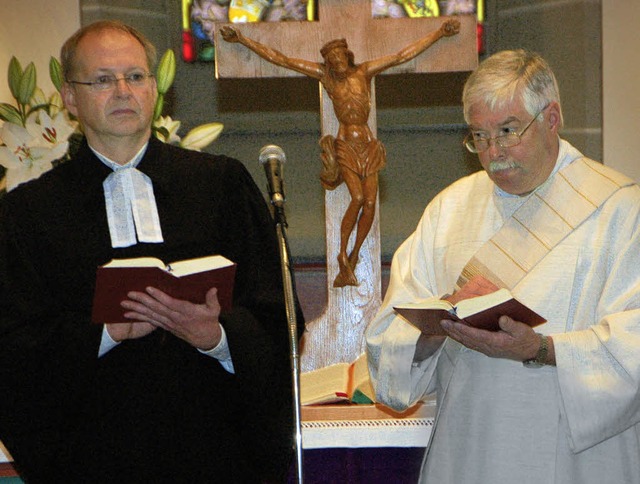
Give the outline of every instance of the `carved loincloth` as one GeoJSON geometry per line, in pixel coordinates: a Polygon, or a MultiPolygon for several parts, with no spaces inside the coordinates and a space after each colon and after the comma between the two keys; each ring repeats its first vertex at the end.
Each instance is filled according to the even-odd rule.
{"type": "Polygon", "coordinates": [[[368,142],[348,142],[338,139],[335,140],[336,160],[341,167],[348,169],[362,178],[364,178],[379,171],[385,167],[386,163],[385,149],[383,144],[379,140],[375,139],[368,142]]]}
{"type": "Polygon", "coordinates": [[[321,185],[328,190],[333,190],[343,182],[341,169],[347,169],[356,174],[362,179],[383,169],[386,164],[386,154],[384,146],[379,140],[373,140],[369,142],[355,143],[337,140],[332,135],[325,135],[319,142],[322,148],[323,167],[320,175],[321,185]]]}

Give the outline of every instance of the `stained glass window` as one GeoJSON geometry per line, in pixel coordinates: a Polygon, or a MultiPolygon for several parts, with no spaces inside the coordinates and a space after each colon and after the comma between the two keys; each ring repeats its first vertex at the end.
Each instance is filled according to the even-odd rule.
{"type": "Polygon", "coordinates": [[[477,46],[479,55],[484,52],[484,0],[371,0],[372,6],[372,17],[377,18],[426,17],[448,16],[455,15],[473,15],[477,16],[477,46]]]}
{"type": "Polygon", "coordinates": [[[212,61],[214,57],[214,49],[211,41],[215,22],[232,22],[236,23],[262,21],[313,20],[316,12],[315,0],[182,0],[182,57],[186,62],[203,61],[212,61]]]}
{"type": "MultiPolygon", "coordinates": [[[[227,22],[286,21],[290,20],[303,21],[315,20],[317,13],[317,3],[323,0],[182,0],[182,57],[186,62],[205,61],[214,61],[214,47],[211,41],[216,22],[227,22]]],[[[484,0],[371,0],[372,18],[427,17],[461,15],[477,15],[477,38],[478,52],[483,54],[484,0]]]]}

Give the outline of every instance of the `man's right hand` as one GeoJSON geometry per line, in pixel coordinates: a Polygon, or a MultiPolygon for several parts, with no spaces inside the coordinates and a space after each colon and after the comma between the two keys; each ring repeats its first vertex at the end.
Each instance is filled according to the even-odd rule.
{"type": "Polygon", "coordinates": [[[136,339],[147,335],[154,331],[156,327],[148,323],[142,322],[136,322],[134,323],[114,323],[105,325],[109,336],[116,342],[120,342],[129,339],[136,339]]]}

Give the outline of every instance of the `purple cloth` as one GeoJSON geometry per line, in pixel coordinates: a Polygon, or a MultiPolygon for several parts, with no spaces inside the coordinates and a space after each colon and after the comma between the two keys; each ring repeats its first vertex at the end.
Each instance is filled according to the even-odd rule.
{"type": "MultiPolygon", "coordinates": [[[[327,484],[331,483],[350,484],[415,484],[418,480],[425,448],[331,448],[327,449],[315,449],[305,450],[303,456],[303,476],[305,484],[327,484]]],[[[294,461],[289,476],[288,483],[293,484],[297,482],[297,471],[294,461]]]]}

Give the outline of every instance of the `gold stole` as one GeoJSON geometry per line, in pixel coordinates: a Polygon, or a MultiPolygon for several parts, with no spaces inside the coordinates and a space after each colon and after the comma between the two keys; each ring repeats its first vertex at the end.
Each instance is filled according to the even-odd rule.
{"type": "Polygon", "coordinates": [[[465,266],[456,283],[458,289],[472,277],[480,274],[500,287],[511,289],[539,262],[558,244],[583,222],[589,218],[606,200],[622,187],[634,184],[633,180],[597,162],[584,158],[574,161],[558,172],[531,195],[504,224],[496,234],[480,248],[465,266]]]}

